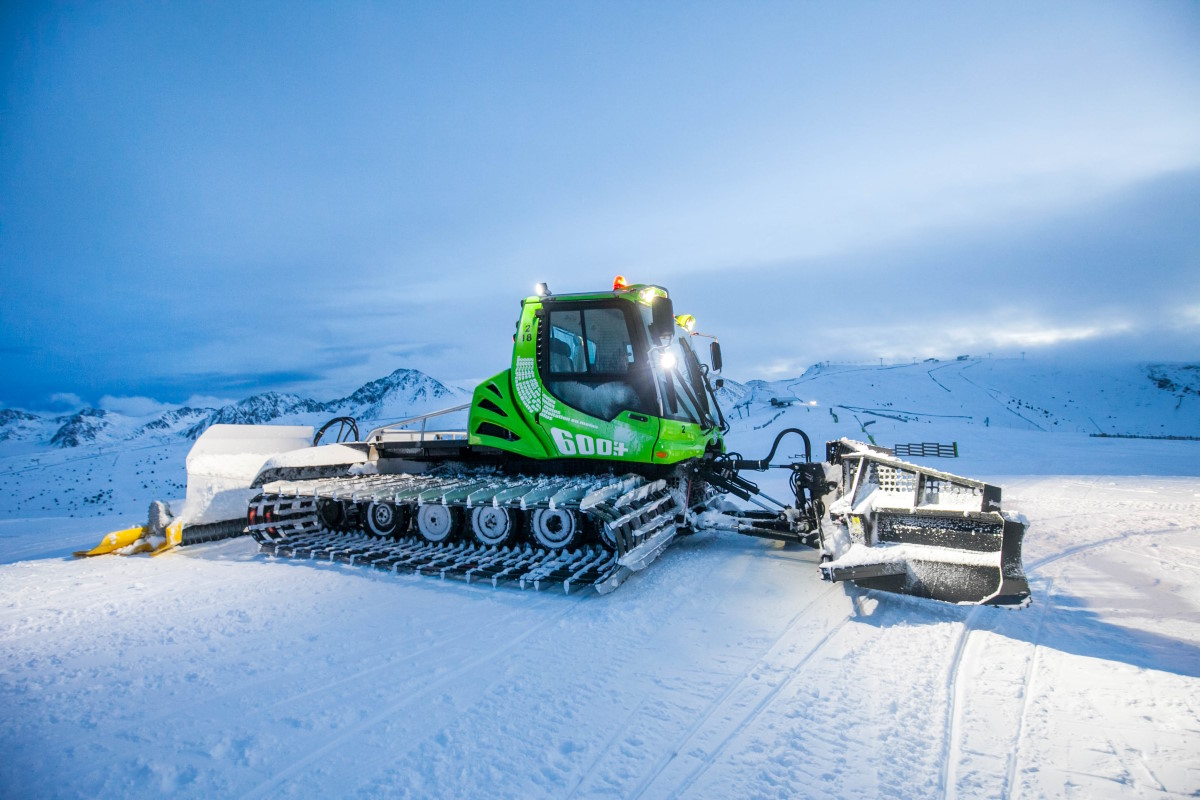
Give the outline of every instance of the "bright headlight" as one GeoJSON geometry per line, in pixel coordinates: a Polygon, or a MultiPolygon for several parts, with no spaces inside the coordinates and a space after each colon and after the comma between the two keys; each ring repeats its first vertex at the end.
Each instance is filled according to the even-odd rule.
{"type": "Polygon", "coordinates": [[[670,369],[674,368],[677,362],[676,357],[671,351],[664,351],[659,356],[659,364],[665,369],[670,369]]]}

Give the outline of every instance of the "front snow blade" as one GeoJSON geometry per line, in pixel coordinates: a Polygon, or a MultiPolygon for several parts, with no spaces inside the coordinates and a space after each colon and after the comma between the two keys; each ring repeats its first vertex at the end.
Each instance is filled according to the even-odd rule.
{"type": "Polygon", "coordinates": [[[110,533],[106,535],[98,546],[89,551],[77,551],[73,554],[77,557],[87,557],[115,553],[121,555],[131,555],[145,553],[156,556],[180,544],[183,537],[183,522],[172,519],[169,507],[161,501],[154,501],[150,505],[146,524],[110,533]]]}
{"type": "Polygon", "coordinates": [[[908,594],[955,603],[984,604],[1021,607],[1029,603],[1029,587],[1023,571],[1020,548],[1027,525],[1025,519],[1000,512],[1000,488],[903,461],[860,443],[843,440],[830,444],[829,461],[843,465],[841,496],[829,508],[835,527],[821,537],[826,562],[820,565],[824,578],[834,581],[851,581],[863,587],[908,594]]]}
{"type": "MultiPolygon", "coordinates": [[[[131,546],[143,539],[146,531],[146,526],[136,526],[130,528],[111,532],[105,535],[99,545],[90,550],[75,551],[73,555],[78,558],[109,554],[131,546]]],[[[144,552],[154,549],[148,543],[140,552],[144,552]]]]}

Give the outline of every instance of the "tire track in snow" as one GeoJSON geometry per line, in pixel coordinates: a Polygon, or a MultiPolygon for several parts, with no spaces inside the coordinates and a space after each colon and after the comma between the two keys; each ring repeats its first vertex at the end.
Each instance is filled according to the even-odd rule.
{"type": "MultiPolygon", "coordinates": [[[[77,572],[69,571],[62,576],[41,584],[37,604],[32,607],[50,612],[71,613],[63,619],[87,625],[96,624],[93,616],[101,618],[106,628],[124,622],[125,618],[147,613],[151,609],[159,616],[175,606],[159,601],[180,597],[177,585],[159,580],[162,570],[178,567],[154,567],[148,556],[102,556],[97,558],[138,559],[124,563],[117,561],[110,568],[91,560],[67,561],[77,572]],[[59,596],[69,598],[65,603],[54,599],[59,596]]],[[[206,591],[240,587],[246,582],[241,575],[223,576],[215,572],[204,583],[206,591]]],[[[17,606],[0,613],[0,626],[13,626],[30,613],[27,606],[17,606]]],[[[21,562],[15,565],[0,565],[1,568],[31,565],[37,562],[21,562]]],[[[181,600],[174,605],[183,606],[181,600]]]]}
{"type": "Polygon", "coordinates": [[[1033,692],[1033,680],[1035,676],[1041,637],[1047,615],[1051,606],[1051,592],[1054,578],[1048,578],[1045,587],[1040,591],[1046,596],[1033,639],[1033,649],[1026,670],[1023,682],[1021,704],[1017,724],[1017,728],[1008,762],[1002,794],[1006,800],[1016,800],[1019,796],[1019,787],[1015,782],[1019,772],[1020,747],[1023,739],[1029,700],[1033,692]]]}
{"type": "Polygon", "coordinates": [[[1094,542],[1081,544],[1067,548],[1059,553],[1044,557],[1034,562],[1027,567],[1027,573],[1046,565],[1062,559],[1079,555],[1088,551],[1129,539],[1185,531],[1179,527],[1156,528],[1149,531],[1132,531],[1105,538],[1094,542]]]}
{"type": "MultiPolygon", "coordinates": [[[[351,683],[367,676],[395,666],[394,662],[385,662],[343,676],[335,680],[322,682],[318,687],[279,699],[266,707],[273,709],[319,694],[325,694],[335,688],[351,683]]],[[[406,651],[400,660],[416,658],[464,639],[478,637],[479,629],[477,625],[468,624],[460,626],[458,631],[447,636],[439,636],[436,642],[414,650],[406,651]]],[[[550,603],[545,603],[519,608],[489,623],[489,627],[505,624],[514,619],[550,603]]],[[[378,647],[362,651],[378,654],[378,647]]]]}
{"type": "MultiPolygon", "coordinates": [[[[274,711],[286,705],[315,695],[328,693],[332,690],[386,669],[396,667],[397,663],[423,656],[450,644],[478,635],[478,626],[468,624],[460,626],[455,632],[419,649],[405,651],[400,658],[387,661],[344,675],[340,678],[324,682],[312,689],[301,691],[263,705],[257,710],[264,711],[274,711]]],[[[261,677],[240,681],[234,686],[221,690],[205,693],[204,697],[206,705],[240,697],[261,687],[279,684],[281,675],[272,673],[261,677]]],[[[145,718],[145,725],[152,727],[156,723],[174,718],[180,712],[174,707],[169,707],[145,718]]],[[[354,654],[354,658],[382,657],[377,642],[372,641],[371,645],[358,648],[354,654]]],[[[495,621],[496,625],[504,624],[533,609],[542,607],[532,605],[528,608],[517,609],[495,621]]]]}
{"type": "Polygon", "coordinates": [[[585,781],[593,775],[597,767],[619,738],[628,731],[629,722],[640,714],[648,696],[644,695],[641,699],[621,721],[610,738],[605,743],[603,747],[589,765],[583,774],[579,777],[565,796],[565,800],[569,800],[575,796],[585,781]]]}
{"type": "MultiPolygon", "coordinates": [[[[655,614],[648,620],[639,614],[630,620],[639,623],[625,629],[623,636],[609,640],[609,644],[604,651],[608,669],[613,674],[629,674],[630,670],[638,670],[637,663],[641,663],[644,670],[653,670],[652,661],[646,661],[647,643],[659,641],[662,629],[675,626],[679,609],[672,604],[672,612],[663,614],[655,614]]],[[[644,712],[653,694],[645,692],[634,704],[634,709],[629,712],[602,747],[594,762],[599,762],[608,751],[628,733],[628,724],[644,712]]],[[[375,770],[384,762],[394,767],[394,758],[386,753],[356,758],[356,768],[365,775],[375,770]]],[[[707,576],[727,562],[709,561],[699,564],[701,571],[695,573],[689,583],[709,584],[707,576]]],[[[503,680],[489,677],[479,683],[480,693],[485,697],[503,680]]],[[[520,656],[526,661],[537,660],[537,651],[524,648],[520,656]]],[[[549,607],[557,604],[561,597],[547,597],[542,605],[549,607]]],[[[721,604],[719,597],[710,597],[709,604],[713,609],[721,604]]],[[[571,791],[576,793],[586,776],[577,780],[571,791]]],[[[517,714],[528,714],[529,706],[524,704],[517,714]]],[[[463,715],[459,715],[449,727],[459,724],[463,715]]],[[[576,596],[583,602],[589,602],[587,595],[576,596]]],[[[440,726],[439,731],[444,734],[449,728],[440,726]]],[[[499,757],[511,757],[511,753],[500,753],[499,757]]],[[[470,701],[471,709],[477,708],[475,701],[470,701]]]]}
{"type": "MultiPolygon", "coordinates": [[[[582,774],[578,777],[565,797],[570,798],[576,796],[580,789],[595,773],[597,769],[613,746],[623,735],[628,733],[628,722],[634,719],[649,699],[649,695],[645,694],[625,717],[597,754],[590,762],[582,774]]],[[[803,612],[822,599],[820,595],[812,600],[785,625],[784,630],[763,652],[769,652],[786,633],[787,629],[799,619],[803,612]]],[[[714,599],[710,607],[715,608],[720,602],[714,599]]],[[[709,575],[717,568],[715,566],[704,574],[709,575]]],[[[664,620],[660,628],[668,623],[664,620]]]]}
{"type": "MultiPolygon", "coordinates": [[[[1020,800],[1020,787],[1016,782],[1019,775],[1021,745],[1024,738],[1029,704],[1033,691],[1041,637],[1046,619],[1052,605],[1052,589],[1054,577],[1047,577],[1045,587],[1037,594],[1045,594],[1045,599],[1033,640],[1033,651],[1026,669],[1022,698],[1016,733],[1006,772],[1002,795],[1007,800],[1020,800]]],[[[1143,531],[1134,531],[1071,547],[1059,553],[1044,557],[1032,563],[1028,568],[1029,572],[1060,560],[1084,554],[1090,551],[1129,539],[1185,531],[1177,526],[1143,531]]]]}
{"type": "Polygon", "coordinates": [[[1083,516],[1124,514],[1137,511],[1150,512],[1193,514],[1200,512],[1200,503],[1156,503],[1151,501],[1133,500],[1098,500],[1089,502],[1085,514],[1073,513],[1065,513],[1031,519],[1032,523],[1039,525],[1066,519],[1078,519],[1083,516]]]}
{"type": "Polygon", "coordinates": [[[970,611],[965,619],[955,647],[947,677],[947,706],[945,718],[944,735],[939,783],[943,796],[949,800],[956,797],[957,762],[959,757],[958,730],[960,723],[962,704],[959,699],[961,684],[959,678],[966,648],[977,618],[983,607],[976,604],[970,611]]]}
{"type": "MultiPolygon", "coordinates": [[[[665,796],[673,800],[688,790],[716,761],[730,743],[740,734],[747,730],[756,719],[767,709],[777,696],[799,676],[802,668],[850,621],[855,611],[859,611],[862,597],[854,598],[854,609],[826,632],[800,660],[790,667],[791,671],[779,684],[769,691],[749,713],[721,741],[708,758],[695,768],[685,778],[682,783],[665,796]]],[[[631,797],[639,796],[633,793],[631,797]]]]}
{"type": "Polygon", "coordinates": [[[627,796],[631,798],[640,797],[666,769],[689,742],[712,717],[725,701],[738,688],[743,685],[755,669],[764,666],[768,657],[791,632],[813,606],[826,600],[831,595],[837,592],[837,584],[832,584],[828,590],[812,600],[796,613],[776,638],[758,658],[754,661],[707,706],[702,714],[667,751],[627,796]]]}
{"type": "MultiPolygon", "coordinates": [[[[1168,570],[1177,569],[1179,568],[1196,571],[1200,571],[1200,564],[1188,563],[1182,560],[1170,560],[1145,552],[1139,552],[1137,555],[1138,558],[1153,562],[1168,570]]],[[[1187,554],[1183,557],[1186,557],[1191,554],[1187,554]]]]}
{"type": "Polygon", "coordinates": [[[389,705],[371,716],[349,727],[323,744],[304,755],[241,796],[244,798],[261,797],[277,789],[289,778],[338,747],[349,738],[393,716],[405,707],[433,692],[462,678],[484,664],[498,658],[538,632],[563,618],[586,598],[581,596],[565,605],[562,611],[529,628],[503,644],[478,657],[462,662],[461,666],[438,679],[431,681],[397,702],[389,705]]]}

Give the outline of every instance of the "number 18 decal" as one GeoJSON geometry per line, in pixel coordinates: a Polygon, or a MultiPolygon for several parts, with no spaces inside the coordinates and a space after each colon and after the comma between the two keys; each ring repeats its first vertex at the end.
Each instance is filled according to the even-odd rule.
{"type": "Polygon", "coordinates": [[[563,429],[551,428],[551,434],[561,454],[569,456],[576,455],[588,456],[592,455],[621,457],[627,453],[627,447],[625,443],[599,437],[594,438],[586,434],[578,433],[573,435],[563,429]]]}

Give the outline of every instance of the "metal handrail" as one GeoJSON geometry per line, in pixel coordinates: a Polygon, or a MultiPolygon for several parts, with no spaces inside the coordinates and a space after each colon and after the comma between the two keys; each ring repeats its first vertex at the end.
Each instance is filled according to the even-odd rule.
{"type": "Polygon", "coordinates": [[[397,430],[420,421],[420,442],[424,442],[427,420],[432,418],[458,412],[470,408],[470,402],[458,406],[404,419],[373,429],[364,441],[382,441],[382,434],[392,430],[397,430]]]}

